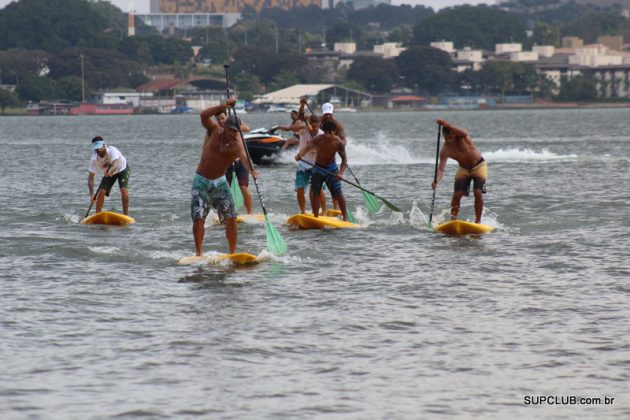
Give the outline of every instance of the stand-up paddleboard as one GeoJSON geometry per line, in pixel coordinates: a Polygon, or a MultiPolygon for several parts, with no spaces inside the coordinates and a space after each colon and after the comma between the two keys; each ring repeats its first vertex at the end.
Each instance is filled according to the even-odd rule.
{"type": "Polygon", "coordinates": [[[256,256],[248,253],[235,253],[233,254],[220,254],[212,256],[189,256],[183,257],[178,260],[178,265],[187,265],[204,263],[209,264],[216,264],[227,259],[236,265],[252,265],[260,262],[256,256]]]}
{"type": "Polygon", "coordinates": [[[326,212],[326,216],[333,217],[343,216],[342,215],[342,211],[337,209],[327,209],[326,212]]]}
{"type": "Polygon", "coordinates": [[[258,214],[248,214],[238,215],[236,219],[237,223],[248,223],[263,222],[265,221],[264,214],[260,213],[256,213],[258,214]]]}
{"type": "Polygon", "coordinates": [[[135,219],[129,216],[122,214],[114,212],[108,211],[103,211],[91,215],[82,220],[80,224],[98,224],[120,226],[125,226],[130,224],[135,223],[135,219]]]}
{"type": "MultiPolygon", "coordinates": [[[[254,214],[247,214],[239,215],[235,218],[237,223],[257,223],[265,221],[264,214],[260,213],[254,214]]],[[[218,218],[216,216],[210,220],[213,225],[217,225],[221,224],[218,218]]]]}
{"type": "Polygon", "coordinates": [[[296,226],[301,229],[313,229],[336,228],[359,228],[360,225],[344,221],[336,217],[320,216],[316,218],[312,215],[308,214],[297,214],[292,216],[287,220],[287,224],[291,226],[296,226]]]}
{"type": "Polygon", "coordinates": [[[461,235],[482,234],[492,232],[494,229],[494,227],[485,224],[475,223],[459,220],[448,221],[450,222],[441,223],[434,227],[434,230],[437,232],[452,235],[461,235]]]}

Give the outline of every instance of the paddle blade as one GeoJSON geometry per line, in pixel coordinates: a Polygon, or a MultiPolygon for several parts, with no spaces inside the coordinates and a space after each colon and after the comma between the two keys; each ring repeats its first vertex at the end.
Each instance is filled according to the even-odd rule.
{"type": "Polygon", "coordinates": [[[375,196],[379,199],[389,208],[394,211],[403,213],[402,212],[402,210],[398,207],[392,203],[382,197],[378,196],[375,196]]]}
{"type": "Polygon", "coordinates": [[[283,255],[287,252],[288,248],[286,243],[269,220],[266,214],[265,215],[266,238],[267,244],[267,250],[271,253],[277,256],[283,255]]]}
{"type": "Polygon", "coordinates": [[[379,211],[381,207],[381,204],[380,204],[375,196],[365,191],[363,191],[364,203],[369,213],[375,213],[379,211]]]}
{"type": "Polygon", "coordinates": [[[234,202],[235,208],[240,208],[244,206],[244,199],[242,193],[238,184],[238,180],[235,172],[234,171],[232,178],[230,189],[234,202]]]}
{"type": "Polygon", "coordinates": [[[357,224],[357,222],[355,218],[349,208],[346,208],[346,212],[347,220],[348,222],[357,224]]]}

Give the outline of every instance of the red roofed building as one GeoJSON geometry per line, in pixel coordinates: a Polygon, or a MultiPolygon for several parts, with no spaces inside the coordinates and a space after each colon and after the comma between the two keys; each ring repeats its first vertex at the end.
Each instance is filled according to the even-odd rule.
{"type": "Polygon", "coordinates": [[[419,97],[414,95],[404,95],[391,98],[388,101],[388,108],[393,109],[410,109],[421,108],[425,104],[431,100],[428,98],[419,97]]]}

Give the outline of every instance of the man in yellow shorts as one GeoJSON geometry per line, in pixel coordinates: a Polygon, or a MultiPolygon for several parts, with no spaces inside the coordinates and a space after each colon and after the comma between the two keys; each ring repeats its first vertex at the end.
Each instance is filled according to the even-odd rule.
{"type": "Polygon", "coordinates": [[[439,182],[443,176],[447,160],[450,158],[458,162],[459,166],[455,176],[454,192],[451,204],[451,220],[456,220],[459,212],[461,197],[469,195],[471,181],[473,185],[473,190],[475,201],[475,223],[480,223],[483,210],[483,195],[486,191],[487,169],[487,163],[464,129],[459,128],[442,119],[438,119],[437,123],[441,126],[445,142],[439,154],[440,160],[436,179],[431,188],[436,189],[439,182]]]}

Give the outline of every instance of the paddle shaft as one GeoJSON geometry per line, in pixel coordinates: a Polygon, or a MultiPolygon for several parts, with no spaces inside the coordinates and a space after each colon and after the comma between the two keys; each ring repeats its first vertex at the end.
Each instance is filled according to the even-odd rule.
{"type": "MultiPolygon", "coordinates": [[[[248,150],[247,144],[246,144],[243,133],[241,129],[240,121],[238,119],[236,111],[234,106],[232,106],[231,109],[235,117],[237,117],[237,125],[238,129],[250,166],[253,172],[254,165],[248,150]]],[[[254,182],[261,207],[263,211],[263,213],[267,218],[267,212],[263,202],[259,187],[256,176],[252,172],[252,177],[254,182]]],[[[227,96],[229,100],[230,95],[229,82],[229,75],[228,70],[230,66],[226,64],[224,65],[225,71],[227,96]]]]}
{"type": "MultiPolygon", "coordinates": [[[[439,159],[440,138],[441,136],[441,125],[438,125],[437,141],[436,154],[435,168],[434,173],[434,183],[437,182],[438,165],[439,159]]],[[[432,217],[434,209],[434,205],[436,193],[436,189],[433,189],[431,208],[429,219],[429,227],[433,226],[432,225],[432,217]]]]}
{"type": "MultiPolygon", "coordinates": [[[[391,209],[398,212],[402,212],[397,206],[380,196],[366,189],[361,186],[350,181],[342,177],[338,177],[338,179],[349,184],[378,198],[384,203],[391,209]]],[[[318,169],[325,173],[329,174],[329,175],[337,177],[337,174],[329,171],[319,166],[306,161],[302,159],[299,160],[318,169]]]]}
{"type": "MultiPolygon", "coordinates": [[[[98,194],[102,186],[103,182],[105,178],[105,174],[101,179],[101,180],[98,187],[94,194],[94,200],[91,200],[90,205],[88,209],[84,218],[88,217],[90,211],[94,203],[97,199],[98,194]]],[[[109,171],[109,167],[108,165],[108,169],[109,171]]]]}

